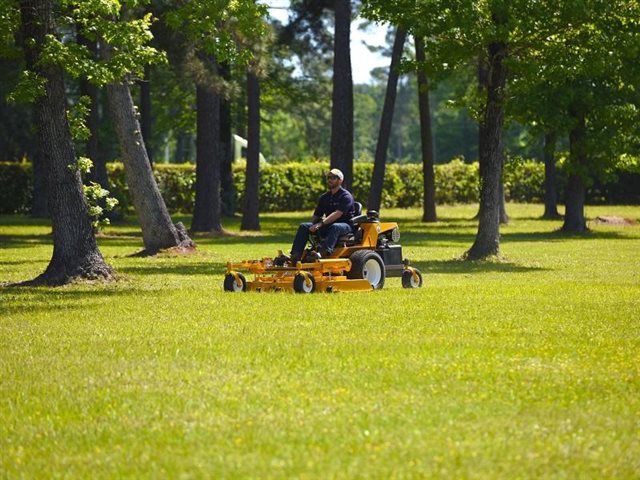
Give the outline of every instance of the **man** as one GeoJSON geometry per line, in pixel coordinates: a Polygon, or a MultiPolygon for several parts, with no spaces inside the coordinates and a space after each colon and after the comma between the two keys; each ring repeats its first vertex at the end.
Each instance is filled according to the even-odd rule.
{"type": "Polygon", "coordinates": [[[326,177],[329,190],[320,197],[311,222],[305,222],[300,225],[292,245],[290,258],[293,263],[300,261],[310,234],[318,233],[321,239],[317,252],[309,252],[304,261],[314,261],[320,258],[325,258],[331,255],[340,236],[348,234],[352,232],[351,220],[354,215],[354,199],[351,193],[341,186],[345,177],[339,169],[334,168],[329,171],[326,177]]]}

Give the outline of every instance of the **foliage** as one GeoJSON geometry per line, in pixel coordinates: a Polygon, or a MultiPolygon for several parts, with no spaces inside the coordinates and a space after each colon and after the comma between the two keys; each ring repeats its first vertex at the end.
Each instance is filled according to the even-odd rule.
{"type": "Polygon", "coordinates": [[[80,96],[78,99],[67,112],[67,117],[72,138],[76,141],[85,141],[90,138],[91,133],[86,124],[86,120],[91,110],[91,98],[87,96],[80,96]]]}
{"type": "MultiPolygon", "coordinates": [[[[505,164],[503,174],[503,180],[506,198],[512,201],[523,202],[544,202],[544,168],[540,163],[528,161],[520,157],[515,157],[508,160],[505,164]]],[[[562,184],[557,186],[559,192],[564,191],[564,176],[560,175],[558,179],[562,184]]]]}
{"type": "MultiPolygon", "coordinates": [[[[389,278],[383,290],[369,293],[313,294],[227,294],[221,288],[226,261],[265,257],[288,247],[297,225],[307,214],[269,214],[261,218],[262,234],[243,237],[237,219],[224,224],[234,235],[215,238],[199,237],[197,255],[161,255],[151,260],[129,255],[143,245],[134,222],[108,228],[99,245],[121,278],[116,283],[55,288],[0,288],[0,470],[7,478],[168,478],[191,477],[260,478],[637,478],[640,449],[637,420],[640,407],[638,253],[640,249],[640,227],[595,226],[590,236],[570,237],[552,233],[558,223],[533,219],[543,211],[539,205],[512,205],[512,223],[503,229],[503,252],[511,261],[499,263],[456,262],[474,234],[476,206],[442,207],[438,224],[422,224],[420,209],[384,212],[383,218],[400,222],[403,252],[424,274],[425,286],[418,290],[402,290],[399,279],[389,278]]],[[[49,223],[14,216],[0,218],[0,281],[19,281],[45,268],[52,249],[49,223]]],[[[588,217],[610,214],[639,219],[639,208],[587,207],[588,217]]]]}
{"type": "MultiPolygon", "coordinates": [[[[56,8],[57,35],[47,34],[37,61],[40,68],[49,65],[59,65],[72,77],[85,79],[98,85],[105,85],[124,78],[131,73],[141,75],[145,65],[164,61],[164,55],[148,44],[152,37],[150,29],[152,17],[148,14],[136,19],[127,17],[123,12],[131,5],[115,0],[62,0],[56,8]],[[87,46],[76,43],[74,35],[63,35],[64,32],[79,32],[91,40],[99,39],[109,45],[109,54],[97,60],[87,46]]],[[[24,71],[11,99],[30,102],[44,93],[43,80],[34,72],[24,71]]],[[[0,21],[13,29],[15,35],[18,24],[10,13],[16,9],[17,3],[11,0],[2,0],[0,5],[9,11],[0,21]]],[[[139,4],[133,0],[132,5],[139,4]]]]}
{"type": "Polygon", "coordinates": [[[187,38],[205,52],[215,57],[217,62],[222,63],[247,64],[253,56],[253,52],[247,48],[244,42],[258,39],[266,34],[266,27],[262,20],[266,13],[266,5],[257,2],[244,0],[239,1],[229,0],[207,0],[199,1],[183,2],[165,14],[165,20],[171,28],[182,33],[187,38]]]}
{"type": "Polygon", "coordinates": [[[110,224],[110,219],[105,216],[106,213],[112,211],[118,204],[117,198],[109,197],[109,191],[101,187],[101,185],[91,181],[88,185],[83,185],[83,191],[88,204],[89,217],[91,217],[93,226],[96,231],[104,228],[105,226],[110,224]]]}
{"type": "Polygon", "coordinates": [[[586,116],[588,158],[586,165],[568,164],[587,183],[605,175],[621,154],[638,153],[638,140],[640,133],[637,120],[640,103],[637,94],[640,83],[637,55],[640,45],[637,33],[640,26],[640,4],[628,1],[608,1],[572,2],[558,10],[555,21],[561,26],[556,33],[529,50],[530,62],[511,65],[514,78],[512,85],[510,108],[512,115],[533,124],[537,130],[567,134],[576,124],[576,116],[586,116]]]}
{"type": "Polygon", "coordinates": [[[487,64],[487,46],[497,42],[505,44],[509,77],[507,84],[505,107],[514,120],[534,126],[534,136],[550,131],[566,135],[574,126],[577,113],[587,117],[589,161],[587,165],[567,165],[588,181],[607,172],[610,163],[625,153],[637,154],[639,133],[638,122],[640,75],[637,59],[640,48],[640,4],[623,0],[600,0],[559,2],[533,2],[526,0],[491,0],[483,2],[440,0],[400,1],[365,0],[364,14],[371,19],[402,25],[416,35],[424,36],[429,57],[423,67],[433,81],[442,81],[472,70],[474,74],[466,83],[467,91],[457,104],[467,106],[474,118],[480,118],[484,103],[475,79],[479,64],[487,64]]]}
{"type": "Polygon", "coordinates": [[[19,56],[19,51],[16,47],[14,42],[15,40],[13,33],[16,32],[19,27],[20,21],[20,13],[18,3],[11,0],[0,0],[0,58],[9,58],[19,56]]]}
{"type": "Polygon", "coordinates": [[[329,156],[332,87],[331,78],[333,57],[332,52],[332,37],[326,29],[328,11],[323,11],[323,5],[296,2],[292,5],[294,14],[287,26],[283,26],[277,22],[271,25],[274,36],[279,40],[270,44],[270,59],[266,67],[266,75],[261,92],[261,114],[263,118],[261,125],[262,151],[271,162],[300,161],[300,152],[316,158],[329,156]]]}
{"type": "MultiPolygon", "coordinates": [[[[110,220],[104,215],[108,212],[112,211],[119,203],[117,199],[109,196],[109,190],[104,189],[101,185],[90,180],[88,183],[83,184],[83,191],[88,209],[88,214],[91,219],[94,230],[98,231],[106,226],[110,224],[110,220]]],[[[72,171],[78,171],[84,177],[89,174],[93,166],[92,160],[86,157],[79,157],[75,163],[68,165],[68,169],[72,171]]]]}

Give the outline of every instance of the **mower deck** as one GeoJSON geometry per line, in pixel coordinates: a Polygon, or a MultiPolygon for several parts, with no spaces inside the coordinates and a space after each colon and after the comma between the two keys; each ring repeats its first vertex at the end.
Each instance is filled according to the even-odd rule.
{"type": "Polygon", "coordinates": [[[318,260],[310,263],[303,263],[299,262],[294,266],[274,266],[272,258],[263,258],[262,260],[227,263],[227,275],[231,275],[235,281],[235,288],[239,290],[264,292],[273,291],[305,292],[310,293],[314,291],[325,292],[354,291],[369,291],[373,289],[371,283],[365,279],[349,279],[342,273],[351,269],[351,260],[342,258],[318,260]],[[236,270],[245,269],[254,275],[254,280],[248,281],[236,270]]]}

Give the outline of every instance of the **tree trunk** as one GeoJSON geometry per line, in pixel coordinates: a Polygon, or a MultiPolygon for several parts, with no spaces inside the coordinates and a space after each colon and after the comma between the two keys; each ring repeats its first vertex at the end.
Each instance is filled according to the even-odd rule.
{"type": "MultiPolygon", "coordinates": [[[[34,146],[32,163],[33,165],[33,184],[32,197],[31,216],[35,218],[50,218],[50,213],[48,204],[49,188],[47,179],[49,170],[47,163],[47,158],[44,153],[42,148],[40,135],[38,135],[34,146]]],[[[38,110],[40,106],[34,105],[32,118],[37,127],[39,114],[38,110]]]]}
{"type": "MultiPolygon", "coordinates": [[[[236,208],[236,192],[233,175],[232,129],[232,122],[231,103],[228,98],[224,97],[220,101],[220,145],[221,167],[221,185],[222,213],[224,216],[231,217],[235,216],[236,208]]],[[[228,64],[220,64],[220,71],[221,75],[226,81],[231,81],[230,69],[228,64]]]]}
{"type": "Polygon", "coordinates": [[[140,90],[140,123],[142,136],[145,144],[149,163],[153,165],[152,131],[153,117],[152,118],[151,101],[150,76],[151,72],[150,66],[146,65],[144,69],[144,78],[139,82],[140,90]]]}
{"type": "Polygon", "coordinates": [[[145,249],[143,254],[154,254],[161,250],[179,246],[190,248],[194,247],[182,224],[173,224],[157,184],[148,158],[127,80],[112,84],[107,87],[109,106],[118,138],[128,186],[140,222],[145,249]]]}
{"type": "MultiPolygon", "coordinates": [[[[498,196],[499,200],[499,223],[505,225],[509,223],[509,217],[506,211],[506,205],[503,174],[505,161],[504,150],[501,154],[500,177],[499,182],[499,192],[498,196]]],[[[486,59],[480,59],[478,66],[478,79],[480,91],[486,93],[489,87],[490,77],[490,65],[487,64],[486,59]]],[[[487,135],[482,120],[478,126],[478,150],[479,154],[484,149],[483,145],[487,138],[487,135]]],[[[483,207],[481,202],[478,214],[473,218],[478,219],[480,216],[480,211],[483,207]]],[[[480,171],[480,184],[482,184],[482,171],[480,171]]]]}
{"type": "Polygon", "coordinates": [[[39,131],[40,146],[46,159],[49,184],[49,205],[51,214],[53,234],[53,256],[45,272],[25,285],[45,284],[50,285],[61,285],[76,279],[111,279],[112,269],[107,265],[98,248],[89,216],[66,113],[66,95],[62,69],[56,65],[38,63],[46,35],[55,33],[51,0],[20,0],[22,31],[27,46],[25,50],[28,67],[46,80],[44,96],[38,98],[35,108],[39,131]]]}
{"type": "Polygon", "coordinates": [[[244,204],[241,230],[260,230],[259,211],[259,163],[260,141],[260,83],[255,73],[248,71],[247,78],[248,122],[248,141],[247,154],[246,177],[244,200],[244,204]]]}
{"type": "Polygon", "coordinates": [[[367,207],[372,210],[380,211],[386,161],[395,104],[399,74],[399,66],[402,56],[406,35],[406,31],[398,27],[397,29],[393,47],[388,79],[375,155],[373,174],[372,178],[367,207]]]}
{"type": "MultiPolygon", "coordinates": [[[[418,95],[420,122],[420,129],[423,171],[423,222],[436,222],[437,220],[435,197],[435,182],[433,138],[431,128],[431,123],[429,89],[428,80],[423,69],[420,67],[417,73],[418,95]]],[[[425,62],[424,41],[419,37],[414,37],[417,63],[421,64],[425,62]]]]}
{"type": "Polygon", "coordinates": [[[558,135],[554,132],[547,132],[545,135],[544,156],[545,172],[545,181],[544,179],[545,192],[544,196],[545,208],[543,218],[548,219],[556,219],[560,218],[557,208],[556,170],[555,155],[555,149],[558,135]]]}
{"type": "Polygon", "coordinates": [[[479,157],[481,184],[478,232],[474,243],[464,256],[468,259],[473,260],[499,254],[500,194],[500,183],[503,158],[504,89],[506,80],[506,69],[503,63],[506,53],[506,45],[500,41],[489,44],[489,69],[486,104],[482,121],[480,127],[482,134],[479,157]]]}
{"type": "Polygon", "coordinates": [[[562,231],[569,232],[581,233],[587,230],[584,214],[585,195],[586,191],[585,183],[581,173],[586,166],[587,159],[586,142],[586,120],[584,110],[578,107],[574,107],[570,113],[575,122],[574,126],[570,132],[570,168],[573,170],[569,177],[565,197],[565,205],[566,209],[562,231]]]}
{"type": "Polygon", "coordinates": [[[332,106],[331,144],[330,152],[331,156],[331,167],[340,169],[344,175],[343,186],[348,189],[352,187],[353,177],[354,133],[353,84],[350,51],[351,0],[335,0],[335,23],[332,106]]]}
{"type": "Polygon", "coordinates": [[[192,221],[191,230],[197,232],[206,232],[219,233],[223,231],[221,220],[221,211],[220,178],[221,164],[219,149],[220,129],[220,97],[211,86],[204,85],[197,85],[197,94],[196,182],[195,186],[196,190],[194,212],[192,221]]]}

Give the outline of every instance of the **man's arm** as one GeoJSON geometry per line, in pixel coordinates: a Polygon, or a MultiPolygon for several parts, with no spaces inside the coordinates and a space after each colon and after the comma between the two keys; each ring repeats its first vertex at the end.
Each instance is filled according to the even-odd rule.
{"type": "Polygon", "coordinates": [[[322,222],[325,226],[333,223],[337,220],[343,216],[343,211],[339,210],[336,210],[325,218],[322,222]]]}
{"type": "Polygon", "coordinates": [[[314,217],[313,221],[314,223],[309,229],[311,233],[314,233],[324,226],[329,225],[333,223],[343,215],[343,211],[337,210],[328,215],[324,220],[319,219],[317,220],[315,219],[319,217],[314,217]]]}

